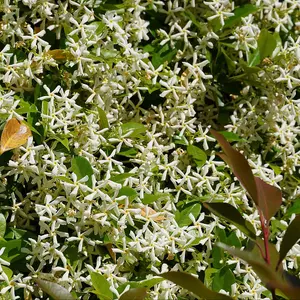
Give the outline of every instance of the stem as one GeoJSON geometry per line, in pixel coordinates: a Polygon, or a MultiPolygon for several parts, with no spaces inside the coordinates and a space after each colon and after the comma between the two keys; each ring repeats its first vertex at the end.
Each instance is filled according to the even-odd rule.
{"type": "Polygon", "coordinates": [[[277,298],[275,291],[275,289],[272,289],[271,291],[273,300],[276,300],[277,298]]]}
{"type": "Polygon", "coordinates": [[[268,265],[269,263],[270,265],[270,257],[268,241],[269,237],[269,228],[268,224],[265,219],[261,210],[259,210],[260,219],[263,235],[264,240],[265,254],[264,259],[268,265]]]}

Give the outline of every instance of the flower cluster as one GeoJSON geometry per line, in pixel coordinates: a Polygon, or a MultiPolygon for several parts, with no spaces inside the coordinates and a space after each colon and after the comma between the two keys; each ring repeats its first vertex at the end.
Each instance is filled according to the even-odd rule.
{"type": "MultiPolygon", "coordinates": [[[[259,217],[249,204],[246,193],[216,154],[218,147],[208,131],[210,127],[228,131],[231,139],[247,157],[255,175],[282,189],[286,202],[281,212],[283,221],[272,219],[273,241],[278,246],[292,214],[292,204],[299,196],[300,69],[299,1],[254,1],[242,6],[239,1],[219,0],[208,1],[178,0],[159,1],[135,0],[118,1],[92,0],[45,1],[41,0],[4,0],[0,5],[0,117],[3,123],[13,117],[24,120],[31,126],[33,137],[19,149],[0,156],[0,207],[7,224],[0,252],[0,293],[13,299],[39,298],[44,295],[34,282],[37,277],[55,281],[73,293],[76,299],[90,299],[94,290],[91,273],[99,273],[107,280],[114,299],[126,291],[132,281],[148,280],[165,271],[178,270],[200,275],[214,289],[244,299],[268,299],[270,295],[248,265],[233,259],[226,262],[225,254],[213,244],[218,240],[240,247],[246,238],[239,230],[229,231],[213,216],[201,208],[201,202],[213,199],[244,207],[244,215],[259,232],[259,217]],[[264,56],[264,35],[274,47],[264,56]],[[220,285],[222,273],[226,275],[228,283],[220,285]],[[237,9],[243,9],[243,14],[236,14],[237,9]]],[[[156,281],[148,292],[151,299],[193,299],[192,294],[167,281],[156,281]]],[[[298,272],[299,247],[294,246],[284,266],[298,272]]]]}

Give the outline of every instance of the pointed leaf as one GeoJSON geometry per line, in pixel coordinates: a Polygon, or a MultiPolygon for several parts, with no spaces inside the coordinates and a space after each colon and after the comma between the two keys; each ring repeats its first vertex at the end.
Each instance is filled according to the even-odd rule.
{"type": "Polygon", "coordinates": [[[189,205],[184,209],[181,212],[177,211],[179,212],[175,215],[175,219],[178,225],[179,226],[181,227],[190,225],[192,222],[192,221],[189,216],[191,214],[193,215],[196,220],[199,215],[201,210],[201,204],[199,203],[194,203],[196,204],[189,205]]]}
{"type": "Polygon", "coordinates": [[[295,286],[290,284],[284,280],[282,272],[275,272],[273,268],[269,265],[261,258],[256,256],[257,255],[247,251],[242,251],[238,249],[229,247],[229,246],[218,242],[218,246],[229,252],[231,254],[240,258],[245,261],[252,266],[253,269],[267,287],[269,289],[279,289],[287,296],[291,299],[298,299],[300,291],[300,287],[295,286]]]}
{"type": "Polygon", "coordinates": [[[147,294],[147,289],[145,288],[134,288],[129,290],[120,296],[119,300],[142,300],[146,298],[147,294]]]}
{"type": "Polygon", "coordinates": [[[232,298],[226,295],[215,292],[207,288],[201,281],[190,274],[183,272],[176,272],[173,271],[165,273],[159,275],[168,280],[169,280],[185,289],[191,292],[197,296],[201,299],[222,300],[227,300],[232,299],[232,298]]]}
{"type": "Polygon", "coordinates": [[[193,145],[189,145],[187,148],[187,153],[191,156],[198,167],[202,167],[205,163],[207,160],[207,156],[205,152],[198,147],[193,145]]]}
{"type": "Polygon", "coordinates": [[[99,123],[100,129],[109,128],[109,125],[107,117],[105,111],[99,107],[98,108],[99,123]]]}
{"type": "Polygon", "coordinates": [[[217,140],[224,152],[224,153],[218,155],[231,167],[234,174],[238,179],[243,186],[256,204],[258,204],[257,195],[256,184],[250,167],[245,157],[231,146],[226,140],[223,135],[212,129],[210,131],[217,140]]]}
{"type": "Polygon", "coordinates": [[[72,170],[77,176],[78,180],[82,179],[83,177],[88,176],[88,180],[86,183],[87,186],[92,187],[92,181],[91,177],[93,174],[93,170],[89,162],[86,158],[79,156],[75,157],[74,157],[71,162],[72,170]]]}
{"type": "Polygon", "coordinates": [[[13,119],[8,120],[3,130],[1,137],[0,150],[0,154],[1,154],[12,149],[17,148],[21,146],[26,143],[28,139],[32,134],[30,129],[25,123],[20,121],[15,118],[11,118],[13,119]]]}
{"type": "Polygon", "coordinates": [[[74,300],[73,296],[71,294],[68,290],[56,283],[38,278],[38,279],[35,280],[41,289],[55,300],[74,300]]]}
{"type": "Polygon", "coordinates": [[[258,199],[258,207],[261,209],[266,220],[269,221],[271,217],[273,217],[279,209],[281,205],[282,201],[282,194],[280,189],[274,186],[268,184],[256,176],[255,179],[258,195],[257,193],[258,199]]]}
{"type": "Polygon", "coordinates": [[[6,221],[5,217],[1,212],[0,215],[0,237],[4,237],[6,230],[6,221]]]}
{"type": "Polygon", "coordinates": [[[294,220],[291,222],[286,231],[280,246],[280,255],[278,263],[280,263],[285,257],[290,250],[300,238],[300,215],[297,215],[294,220]]]}
{"type": "Polygon", "coordinates": [[[101,299],[105,300],[109,300],[113,299],[113,294],[110,290],[110,285],[106,278],[101,274],[96,272],[90,272],[90,275],[93,286],[95,288],[95,292],[100,298],[101,299]]]}
{"type": "Polygon", "coordinates": [[[220,203],[206,202],[202,204],[213,213],[217,215],[218,217],[222,218],[231,223],[234,225],[246,235],[250,238],[254,240],[256,239],[255,229],[251,223],[244,219],[237,209],[231,205],[227,203],[220,203]]]}
{"type": "Polygon", "coordinates": [[[259,36],[258,41],[258,47],[260,55],[260,59],[262,60],[266,57],[271,56],[276,47],[277,43],[275,37],[270,33],[269,33],[267,29],[262,29],[259,36]]]}

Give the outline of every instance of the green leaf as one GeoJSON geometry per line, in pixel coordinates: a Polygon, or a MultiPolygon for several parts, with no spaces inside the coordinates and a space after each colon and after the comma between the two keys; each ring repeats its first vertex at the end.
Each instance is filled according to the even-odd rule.
{"type": "Polygon", "coordinates": [[[156,50],[152,55],[152,63],[154,67],[154,68],[158,68],[158,67],[166,62],[172,62],[175,57],[178,51],[178,45],[174,45],[176,46],[173,48],[171,48],[170,43],[166,43],[166,44],[162,46],[158,46],[161,48],[156,49],[156,50]]]}
{"type": "Polygon", "coordinates": [[[0,248],[5,247],[5,249],[2,255],[1,254],[1,258],[8,262],[16,261],[24,257],[21,252],[22,243],[22,239],[6,241],[2,238],[0,240],[0,248]]]}
{"type": "Polygon", "coordinates": [[[222,203],[204,202],[203,204],[206,208],[219,217],[224,219],[234,225],[246,235],[250,238],[254,240],[256,239],[255,229],[251,223],[244,219],[237,209],[231,205],[227,203],[222,203]]]}
{"type": "Polygon", "coordinates": [[[290,217],[293,214],[300,214],[300,198],[296,198],[298,199],[295,199],[292,205],[287,211],[285,215],[286,217],[290,217]]]}
{"type": "MultiPolygon", "coordinates": [[[[214,246],[212,250],[212,252],[213,266],[216,269],[218,269],[224,266],[224,250],[219,247],[215,246],[214,246]]],[[[215,289],[213,286],[213,290],[218,291],[221,289],[215,289]]]]}
{"type": "Polygon", "coordinates": [[[212,289],[215,291],[219,291],[222,289],[228,292],[231,292],[231,285],[235,283],[236,281],[234,276],[232,272],[229,268],[228,266],[224,266],[224,267],[217,272],[218,273],[215,273],[212,284],[212,289]]]}
{"type": "Polygon", "coordinates": [[[98,111],[99,121],[100,130],[104,129],[105,128],[109,128],[109,125],[107,117],[105,112],[102,108],[98,107],[98,111]]]}
{"type": "Polygon", "coordinates": [[[6,230],[6,221],[5,217],[1,212],[0,215],[0,237],[4,237],[6,230]]]}
{"type": "Polygon", "coordinates": [[[1,265],[1,267],[3,271],[7,276],[9,280],[11,279],[13,275],[13,271],[9,268],[3,265],[1,265]]]}
{"type": "Polygon", "coordinates": [[[51,136],[51,138],[62,144],[68,151],[69,153],[70,151],[69,144],[69,140],[66,138],[61,138],[58,136],[55,135],[51,136]]]}
{"type": "Polygon", "coordinates": [[[120,296],[119,300],[142,300],[146,298],[147,294],[147,289],[145,288],[134,288],[129,290],[120,296]]]}
{"type": "Polygon", "coordinates": [[[251,265],[254,271],[260,278],[265,285],[270,289],[279,289],[287,296],[291,299],[298,299],[300,291],[300,287],[291,285],[283,280],[282,273],[275,272],[273,268],[268,264],[262,258],[257,256],[257,255],[247,251],[242,251],[238,249],[229,247],[229,246],[218,242],[218,246],[229,252],[231,255],[236,256],[247,262],[247,263],[251,265]]]}
{"type": "Polygon", "coordinates": [[[187,149],[187,153],[191,156],[198,167],[202,167],[205,163],[207,160],[207,156],[205,152],[198,147],[193,145],[188,145],[187,149]]]}
{"type": "Polygon", "coordinates": [[[157,193],[155,194],[144,194],[144,198],[142,199],[141,199],[143,204],[151,204],[156,201],[169,198],[172,196],[168,193],[157,193]]]}
{"type": "Polygon", "coordinates": [[[132,200],[137,197],[138,194],[136,190],[130,187],[126,186],[125,186],[123,187],[119,190],[119,192],[118,197],[122,196],[126,196],[131,200],[132,200]]]}
{"type": "Polygon", "coordinates": [[[163,281],[164,279],[160,277],[153,277],[153,278],[140,281],[130,281],[125,283],[118,287],[118,292],[121,293],[122,293],[129,284],[130,288],[151,288],[155,285],[163,281]]]}
{"type": "Polygon", "coordinates": [[[201,299],[216,300],[227,300],[232,299],[231,297],[213,291],[209,289],[199,280],[190,274],[182,272],[176,272],[172,271],[170,272],[164,273],[160,275],[162,277],[173,282],[174,283],[191,292],[197,296],[201,299]]]}
{"type": "Polygon", "coordinates": [[[280,248],[280,255],[279,259],[278,264],[282,261],[290,250],[300,238],[300,215],[297,215],[288,227],[282,240],[280,248]]]}
{"type": "Polygon", "coordinates": [[[141,135],[142,134],[146,132],[146,128],[143,124],[134,122],[129,122],[121,125],[122,133],[124,134],[128,134],[126,133],[132,132],[127,136],[132,138],[136,137],[140,137],[141,135]]]}
{"type": "Polygon", "coordinates": [[[55,300],[74,300],[74,299],[70,292],[68,292],[68,290],[56,283],[38,278],[34,280],[35,281],[41,289],[55,300]]]}
{"type": "Polygon", "coordinates": [[[256,6],[251,4],[247,4],[245,5],[244,5],[235,9],[233,13],[234,13],[234,16],[229,17],[225,22],[224,29],[227,28],[231,28],[241,21],[241,18],[243,18],[249,15],[250,14],[254,13],[259,10],[259,7],[256,6]]]}
{"type": "Polygon", "coordinates": [[[269,33],[267,29],[262,29],[259,36],[258,41],[258,47],[260,55],[260,59],[261,61],[266,57],[271,56],[276,47],[277,43],[277,42],[274,36],[270,33],[269,33]]]}
{"type": "Polygon", "coordinates": [[[221,50],[225,58],[227,64],[228,70],[229,75],[233,73],[234,73],[235,69],[236,71],[236,66],[234,62],[227,54],[225,50],[221,47],[221,50]]]}
{"type": "Polygon", "coordinates": [[[225,138],[228,142],[237,142],[245,140],[243,139],[236,134],[232,132],[225,131],[221,131],[218,133],[221,133],[225,138]]]}
{"type": "Polygon", "coordinates": [[[78,181],[79,180],[86,176],[88,176],[88,180],[86,183],[87,186],[92,187],[92,180],[91,176],[93,175],[93,170],[89,162],[86,158],[79,156],[77,156],[73,158],[71,162],[72,170],[77,176],[78,181]]]}
{"type": "Polygon", "coordinates": [[[181,227],[190,225],[192,222],[193,221],[189,218],[189,214],[192,214],[195,218],[195,219],[199,216],[201,209],[201,205],[200,203],[196,203],[188,206],[180,212],[176,213],[175,215],[175,219],[178,225],[179,226],[181,227]]]}
{"type": "Polygon", "coordinates": [[[129,173],[121,173],[123,174],[119,174],[114,176],[109,179],[112,181],[118,183],[122,183],[128,178],[132,177],[135,174],[129,173]]]}
{"type": "Polygon", "coordinates": [[[102,275],[96,272],[90,272],[90,275],[93,286],[95,288],[95,292],[99,297],[99,299],[104,300],[109,300],[113,299],[113,294],[110,290],[110,285],[106,278],[102,275]]]}
{"type": "Polygon", "coordinates": [[[240,240],[236,235],[234,231],[232,232],[231,232],[229,236],[227,238],[227,244],[231,246],[234,246],[238,248],[242,247],[241,241],[240,240]]]}
{"type": "Polygon", "coordinates": [[[120,152],[117,153],[118,155],[127,157],[131,158],[135,158],[138,152],[135,148],[124,148],[122,147],[120,152]]]}

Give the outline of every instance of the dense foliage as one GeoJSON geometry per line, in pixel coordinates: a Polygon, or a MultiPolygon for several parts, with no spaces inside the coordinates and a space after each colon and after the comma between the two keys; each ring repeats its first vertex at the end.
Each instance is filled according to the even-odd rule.
{"type": "MultiPolygon", "coordinates": [[[[255,176],[283,191],[283,205],[270,222],[270,240],[278,250],[286,229],[300,209],[299,185],[300,65],[300,0],[205,1],[191,0],[158,1],[154,0],[61,0],[0,0],[0,117],[3,127],[8,119],[13,118],[26,121],[33,134],[25,145],[0,155],[0,299],[39,299],[58,287],[62,287],[61,293],[70,292],[75,299],[116,299],[130,288],[148,287],[148,299],[194,299],[192,293],[156,275],[168,271],[184,271],[200,278],[209,289],[243,299],[271,299],[271,295],[250,266],[216,246],[216,241],[241,248],[247,245],[247,236],[233,225],[226,226],[201,203],[205,201],[224,202],[233,205],[253,225],[256,235],[260,235],[260,218],[246,192],[223,161],[215,153],[221,150],[208,130],[212,127],[220,132],[247,158],[255,176]],[[45,287],[45,282],[53,282],[52,287],[45,287]]],[[[296,275],[299,271],[300,246],[296,243],[283,262],[283,268],[296,275]]]]}

